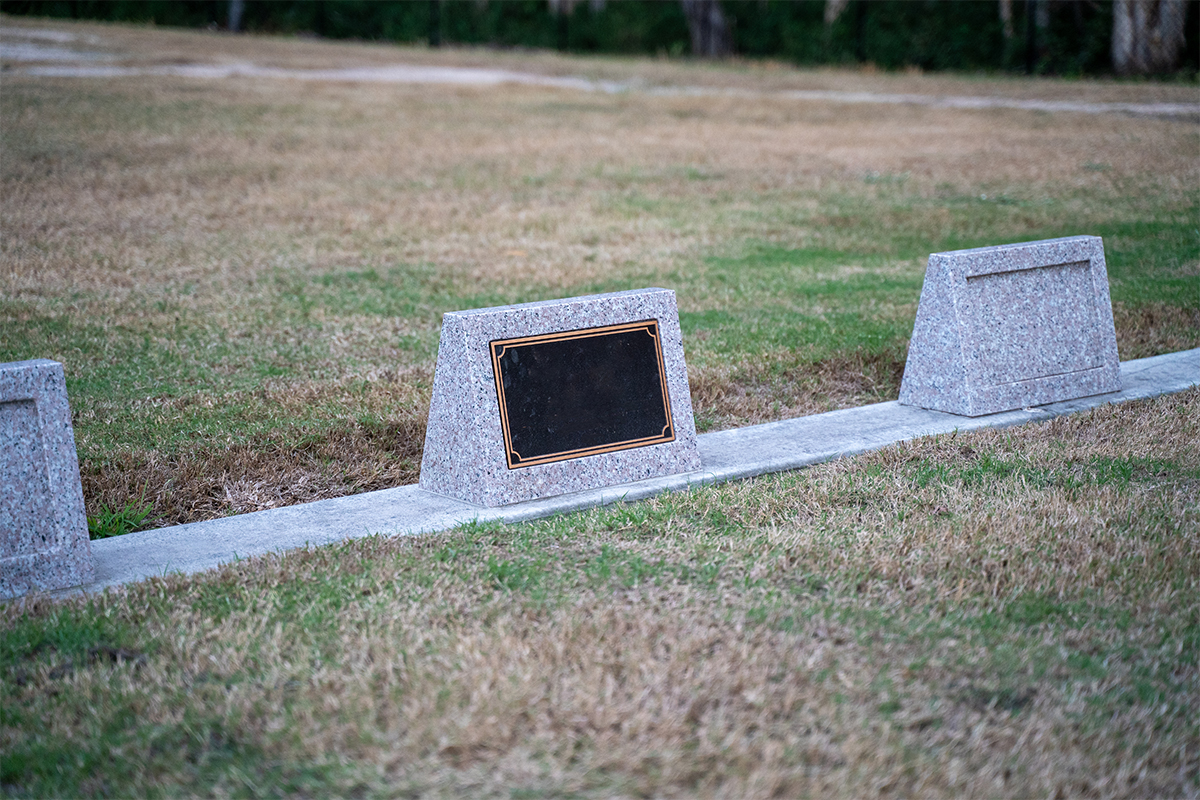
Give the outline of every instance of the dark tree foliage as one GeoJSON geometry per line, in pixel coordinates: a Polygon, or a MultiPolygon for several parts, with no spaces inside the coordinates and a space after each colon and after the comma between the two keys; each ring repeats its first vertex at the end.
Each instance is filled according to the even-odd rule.
{"type": "Polygon", "coordinates": [[[579,52],[682,55],[690,53],[689,35],[686,21],[681,5],[674,2],[608,2],[601,13],[592,12],[587,3],[577,4],[568,20],[567,50],[579,52]]]}
{"type": "Polygon", "coordinates": [[[1200,0],[1192,0],[1188,5],[1185,27],[1186,42],[1183,60],[1184,70],[1195,74],[1200,68],[1200,0]]]}
{"type": "MultiPolygon", "coordinates": [[[[886,69],[917,67],[927,70],[1018,71],[1069,75],[1109,73],[1113,6],[1110,0],[1057,0],[1049,4],[1048,26],[1033,28],[1032,50],[1024,33],[1029,1],[1013,0],[1013,37],[1005,38],[996,0],[853,0],[831,27],[824,24],[825,0],[722,0],[721,7],[732,30],[734,51],[741,56],[779,59],[801,64],[839,64],[869,62],[886,69]]],[[[278,33],[307,33],[329,38],[556,49],[563,51],[682,56],[692,51],[682,3],[653,0],[608,0],[600,11],[587,2],[576,3],[569,13],[556,17],[546,0],[432,0],[426,2],[371,0],[245,0],[241,26],[244,31],[278,33]]],[[[150,23],[184,27],[226,27],[229,0],[0,0],[0,11],[12,14],[150,23]]],[[[1184,73],[1196,73],[1200,57],[1200,0],[1188,0],[1184,73]]]]}
{"type": "MultiPolygon", "coordinates": [[[[870,62],[888,70],[911,66],[929,70],[1024,70],[1027,40],[1019,34],[1006,41],[996,2],[977,0],[855,0],[827,31],[823,21],[824,0],[776,0],[765,3],[731,3],[726,6],[735,21],[736,50],[742,55],[779,58],[803,64],[870,62]]],[[[1069,74],[1107,72],[1112,18],[1111,3],[1092,0],[1068,0],[1050,4],[1050,27],[1036,32],[1035,70],[1040,73],[1069,74]]],[[[1013,4],[1015,30],[1023,32],[1028,5],[1020,0],[1013,4]]]]}
{"type": "Polygon", "coordinates": [[[20,1],[6,0],[0,3],[0,11],[8,14],[109,21],[124,21],[182,27],[203,27],[223,24],[227,15],[228,3],[221,0],[34,0],[20,1]]]}

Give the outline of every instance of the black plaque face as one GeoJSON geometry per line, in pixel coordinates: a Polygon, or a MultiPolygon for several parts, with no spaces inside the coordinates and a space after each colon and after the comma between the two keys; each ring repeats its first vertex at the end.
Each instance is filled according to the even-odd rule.
{"type": "Polygon", "coordinates": [[[645,321],[490,342],[507,462],[510,469],[668,442],[675,439],[657,321],[645,321]]]}

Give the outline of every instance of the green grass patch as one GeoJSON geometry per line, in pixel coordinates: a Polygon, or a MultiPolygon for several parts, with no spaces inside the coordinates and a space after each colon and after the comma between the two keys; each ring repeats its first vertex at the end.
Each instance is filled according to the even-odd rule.
{"type": "Polygon", "coordinates": [[[97,514],[87,516],[89,536],[92,540],[117,536],[141,529],[147,522],[153,520],[153,506],[147,503],[130,502],[120,509],[112,509],[102,504],[97,514]]]}
{"type": "MultiPolygon", "coordinates": [[[[412,540],[380,536],[236,562],[197,576],[165,575],[98,597],[7,604],[0,615],[0,794],[7,796],[867,796],[1182,796],[1200,790],[1194,764],[1200,642],[1195,392],[1020,428],[926,439],[805,470],[520,525],[476,524],[412,540]]],[[[97,536],[415,481],[442,314],[455,310],[657,285],[676,290],[698,425],[703,431],[894,398],[930,252],[1080,234],[1103,235],[1123,357],[1200,346],[1195,132],[1185,123],[1140,118],[793,103],[772,89],[810,80],[869,91],[1009,92],[983,78],[794,73],[738,66],[611,62],[587,69],[754,89],[753,98],[625,95],[550,103],[541,87],[462,88],[164,79],[77,83],[7,75],[0,101],[4,137],[0,360],[49,357],[64,361],[91,526],[97,536]]],[[[242,45],[308,63],[398,58],[394,49],[205,35],[200,46],[169,32],[129,29],[130,42],[174,36],[151,56],[172,61],[189,47],[243,61],[242,45]]],[[[527,69],[553,55],[442,51],[413,58],[527,69]]],[[[1121,85],[1058,86],[1047,78],[1021,92],[1127,94],[1121,85]]]]}
{"type": "Polygon", "coordinates": [[[479,768],[500,769],[506,790],[604,797],[617,784],[662,791],[696,785],[676,770],[720,771],[720,786],[743,786],[743,768],[766,769],[800,793],[816,777],[849,780],[881,753],[941,782],[940,795],[956,794],[950,758],[1013,768],[1006,795],[1034,794],[1059,779],[1053,765],[1080,758],[1093,776],[1108,777],[1124,758],[1156,758],[1145,779],[1165,791],[1180,787],[1179,745],[1198,733],[1190,714],[1200,644],[1194,510],[1187,499],[1200,479],[1194,453],[1176,434],[1195,425],[1195,397],[1097,411],[1024,428],[927,439],[815,468],[511,526],[488,522],[412,539],[376,537],[240,562],[191,578],[161,578],[83,603],[11,609],[3,622],[4,791],[14,795],[281,791],[386,795],[398,784],[440,794],[471,793],[479,768]],[[1012,750],[992,743],[1049,729],[1046,747],[1012,750]],[[746,766],[736,750],[703,748],[749,734],[746,766]],[[796,736],[794,749],[770,756],[774,736],[796,736]],[[1058,510],[1098,521],[1062,529],[1058,510]],[[869,734],[872,756],[856,752],[852,743],[869,734]],[[955,466],[923,484],[931,463],[955,466]],[[813,763],[822,742],[840,757],[813,763]],[[1137,512],[1165,504],[1166,516],[1137,512]],[[61,720],[43,733],[36,719],[61,720]],[[580,737],[563,748],[568,729],[580,737]]]}

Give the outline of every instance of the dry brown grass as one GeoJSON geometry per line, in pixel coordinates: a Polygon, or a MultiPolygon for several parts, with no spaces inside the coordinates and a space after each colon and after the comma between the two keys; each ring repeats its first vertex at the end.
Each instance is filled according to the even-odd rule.
{"type": "MultiPolygon", "coordinates": [[[[153,518],[146,523],[153,527],[197,521],[415,483],[419,474],[432,375],[421,368],[387,372],[352,393],[353,404],[332,412],[318,424],[286,423],[304,417],[304,408],[342,399],[338,387],[317,384],[268,386],[254,393],[253,401],[285,421],[280,428],[237,443],[220,440],[164,455],[153,449],[125,449],[108,458],[85,461],[81,466],[82,485],[91,508],[121,509],[133,498],[154,508],[153,518]]],[[[148,401],[164,415],[180,413],[197,404],[216,405],[214,398],[191,396],[180,398],[155,398],[148,401]]]]}
{"type": "MultiPolygon", "coordinates": [[[[457,308],[649,285],[675,287],[684,313],[720,310],[750,320],[767,305],[818,318],[831,309],[826,298],[778,297],[747,268],[745,284],[716,286],[709,278],[711,257],[737,253],[749,242],[851,253],[819,272],[826,278],[873,276],[919,281],[921,261],[894,243],[990,235],[1016,241],[1027,232],[1185,212],[1200,175],[1195,124],[1125,117],[786,101],[770,92],[794,88],[1180,101],[1196,95],[1186,86],[862,74],[739,64],[721,66],[452,49],[443,51],[3,18],[3,27],[48,26],[93,36],[131,63],[252,61],[295,68],[414,63],[497,67],[669,85],[703,85],[762,91],[758,96],[662,97],[635,91],[610,96],[512,85],[487,89],[255,80],[199,81],[160,77],[87,81],[3,74],[0,296],[6,304],[0,344],[13,358],[56,357],[79,387],[72,399],[90,509],[125,503],[145,487],[164,521],[182,521],[412,479],[426,394],[418,385],[361,427],[349,385],[369,374],[429,375],[440,313],[457,308]],[[211,402],[206,414],[277,419],[276,430],[203,431],[187,411],[211,402]],[[288,422],[286,394],[331,396],[323,418],[288,422]],[[325,288],[321,281],[373,269],[383,277],[372,287],[325,288]],[[407,437],[382,450],[364,431],[391,426],[407,437]],[[966,206],[984,193],[1010,204],[1002,207],[966,206]],[[165,425],[150,444],[137,431],[165,425]],[[162,397],[185,408],[163,415],[162,397]],[[866,266],[858,254],[882,254],[866,266]],[[275,408],[255,398],[263,388],[275,408]]],[[[901,338],[869,353],[852,344],[823,355],[743,345],[732,354],[712,350],[703,327],[687,337],[697,413],[706,429],[741,425],[895,397],[903,355],[901,338]]],[[[1116,308],[1123,359],[1200,345],[1194,305],[1142,304],[1116,308]]],[[[916,311],[912,296],[843,301],[842,308],[884,321],[909,320],[916,311]]],[[[798,282],[818,274],[798,266],[798,282]]]]}
{"type": "Polygon", "coordinates": [[[244,561],[204,575],[156,579],[99,597],[92,610],[38,600],[4,608],[0,632],[93,614],[126,632],[68,663],[52,648],[24,656],[5,674],[5,703],[39,725],[0,728],[5,748],[25,754],[36,743],[110,755],[77,793],[253,794],[273,791],[364,796],[481,797],[1186,797],[1200,789],[1196,761],[1200,591],[1200,391],[1017,428],[925,439],[813,468],[525,526],[473,529],[412,539],[378,538],[244,561]],[[1107,481],[1104,463],[1132,463],[1129,481],[1107,481]]]}
{"type": "MultiPolygon", "coordinates": [[[[1200,620],[1200,394],[1195,391],[1011,430],[927,439],[815,468],[524,526],[467,529],[413,540],[378,538],[240,562],[206,574],[157,578],[86,601],[33,600],[0,608],[3,793],[45,795],[759,797],[839,796],[1164,797],[1200,792],[1197,649],[1200,620]]],[[[65,363],[85,393],[72,398],[90,505],[151,497],[163,521],[182,521],[410,481],[418,459],[438,314],[474,297],[517,300],[629,283],[676,286],[684,313],[720,310],[751,316],[774,304],[769,283],[715,284],[712,256],[737,256],[748,242],[879,256],[789,270],[787,279],[919,279],[921,265],[892,243],[1002,231],[1006,239],[1080,220],[1124,221],[1186,213],[1200,176],[1194,124],[1129,118],[786,102],[777,98],[606,96],[517,87],[476,89],[147,78],[90,83],[3,75],[0,297],[6,302],[0,344],[22,331],[65,363]],[[1012,201],[1005,209],[963,204],[985,192],[1012,201]],[[378,281],[341,280],[374,269],[378,281]]],[[[103,37],[134,64],[240,58],[295,68],[414,61],[753,89],[821,88],[1129,100],[1194,98],[1193,87],[891,75],[366,46],[66,24],[103,37]]],[[[894,397],[903,342],[876,350],[716,349],[703,326],[688,342],[698,417],[714,428],[894,397]]],[[[1194,307],[1148,302],[1115,307],[1122,358],[1198,345],[1194,307]]],[[[777,302],[813,319],[847,306],[884,321],[912,317],[913,298],[789,296],[777,302]]]]}
{"type": "Polygon", "coordinates": [[[745,425],[790,418],[894,399],[898,391],[904,367],[905,353],[870,354],[857,351],[844,356],[825,359],[815,363],[799,363],[787,355],[691,370],[689,376],[694,407],[703,430],[718,430],[745,425]]]}
{"type": "MultiPolygon", "coordinates": [[[[1163,192],[1178,193],[1200,181],[1193,126],[1163,121],[1006,111],[975,112],[797,102],[766,98],[661,98],[634,93],[612,97],[522,87],[468,88],[265,81],[253,82],[140,78],[93,82],[5,77],[9,91],[27,91],[54,108],[61,130],[46,131],[44,109],[5,122],[9,147],[44,149],[39,158],[8,158],[4,289],[14,297],[39,297],[74,290],[104,290],[108,303],[134,290],[154,296],[188,282],[199,283],[189,302],[236,303],[250,282],[284,263],[291,269],[315,270],[396,262],[432,263],[467,281],[535,283],[556,288],[603,279],[630,262],[650,275],[677,266],[678,258],[729,239],[748,236],[797,245],[845,245],[811,199],[796,191],[881,174],[904,174],[919,193],[984,186],[1094,190],[1100,197],[1129,182],[1159,181],[1163,192]],[[678,214],[633,214],[612,204],[631,192],[678,202],[678,214]],[[162,106],[185,118],[131,127],[125,114],[162,106]],[[786,205],[788,222],[769,214],[775,204],[786,205]],[[188,107],[211,108],[216,118],[186,113],[188,107]],[[689,165],[713,178],[689,181],[689,165]],[[1084,163],[1106,164],[1104,172],[1082,170],[1084,163]]],[[[353,61],[353,46],[287,42],[295,48],[323,47],[353,61]]],[[[239,39],[164,32],[166,36],[201,36],[206,45],[239,47],[239,39]]],[[[406,51],[386,48],[397,59],[406,51]]]]}
{"type": "Polygon", "coordinates": [[[186,523],[416,483],[425,431],[424,421],[414,419],[373,426],[351,423],[331,431],[308,433],[284,429],[245,444],[209,446],[193,449],[168,458],[153,451],[126,453],[104,463],[89,462],[81,472],[83,488],[93,507],[122,508],[133,497],[154,507],[150,527],[186,523]]]}
{"type": "Polygon", "coordinates": [[[1196,347],[1196,335],[1200,328],[1200,307],[1187,308],[1159,303],[1143,305],[1135,308],[1118,302],[1114,307],[1114,323],[1118,332],[1118,348],[1122,361],[1146,357],[1166,352],[1174,352],[1196,347]]]}

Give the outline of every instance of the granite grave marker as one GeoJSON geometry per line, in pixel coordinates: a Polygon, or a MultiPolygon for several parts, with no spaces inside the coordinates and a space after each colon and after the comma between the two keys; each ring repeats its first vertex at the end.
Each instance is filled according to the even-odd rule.
{"type": "Polygon", "coordinates": [[[34,590],[54,590],[92,581],[93,567],[75,444],[62,365],[51,360],[40,359],[0,364],[0,598],[14,598],[34,590]]]}
{"type": "Polygon", "coordinates": [[[490,507],[698,469],[700,465],[674,292],[662,288],[450,313],[444,316],[420,480],[422,489],[490,507]]]}
{"type": "Polygon", "coordinates": [[[929,259],[900,392],[899,403],[968,416],[977,416],[1116,391],[1121,389],[1118,357],[1102,239],[1091,235],[931,254],[929,259]]]}

